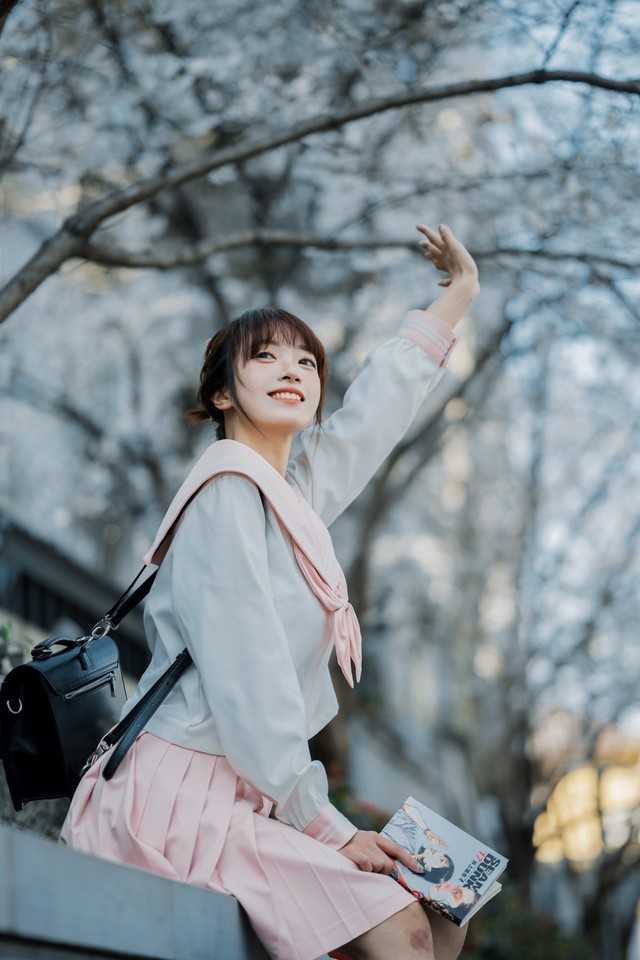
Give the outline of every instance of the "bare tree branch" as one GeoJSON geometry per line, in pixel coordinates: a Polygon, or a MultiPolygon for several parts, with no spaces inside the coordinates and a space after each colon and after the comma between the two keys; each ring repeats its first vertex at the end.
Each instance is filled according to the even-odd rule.
{"type": "Polygon", "coordinates": [[[0,0],[0,35],[4,27],[11,12],[18,4],[21,0],[0,0]]]}
{"type": "Polygon", "coordinates": [[[580,7],[582,0],[574,0],[565,13],[561,24],[554,39],[547,49],[542,66],[546,68],[550,62],[569,27],[573,13],[580,7]]]}
{"type": "Polygon", "coordinates": [[[556,262],[570,260],[595,265],[603,265],[617,267],[634,272],[638,270],[639,264],[630,260],[624,260],[617,257],[608,257],[595,253],[576,251],[566,251],[538,248],[525,248],[504,246],[485,251],[474,251],[474,257],[478,259],[485,259],[503,256],[525,257],[539,258],[556,262]]]}
{"type": "MultiPolygon", "coordinates": [[[[191,249],[164,255],[159,255],[143,251],[138,253],[121,248],[94,243],[86,243],[77,251],[77,256],[87,260],[111,266],[134,268],[152,268],[164,270],[194,264],[215,254],[245,247],[287,247],[317,249],[332,251],[359,249],[406,249],[422,256],[416,241],[389,239],[372,240],[367,238],[341,239],[334,237],[321,237],[314,234],[302,234],[280,231],[259,230],[246,232],[218,241],[211,240],[193,245],[191,249]]],[[[520,257],[527,256],[556,261],[569,260],[617,267],[631,271],[638,271],[640,264],[615,258],[582,252],[561,251],[503,246],[484,251],[473,250],[473,257],[479,260],[508,256],[520,257]]]]}
{"type": "Polygon", "coordinates": [[[188,251],[160,256],[145,252],[137,253],[118,248],[93,243],[87,244],[77,254],[85,259],[113,266],[166,269],[192,264],[218,253],[248,247],[266,247],[281,246],[299,248],[311,248],[329,250],[402,248],[414,249],[417,243],[401,240],[345,240],[277,231],[262,230],[242,233],[220,241],[211,240],[194,246],[188,251]]]}
{"type": "Polygon", "coordinates": [[[436,102],[448,99],[522,86],[561,82],[579,84],[634,96],[640,94],[640,79],[618,80],[583,71],[557,70],[535,70],[525,73],[411,90],[392,97],[371,99],[350,110],[316,117],[276,134],[237,145],[233,145],[179,165],[168,171],[145,179],[91,203],[66,220],[62,227],[46,241],[32,258],[6,285],[0,293],[0,322],[6,319],[41,283],[79,250],[102,223],[114,215],[152,198],[160,192],[199,178],[225,166],[241,162],[318,133],[336,130],[349,123],[384,112],[413,104],[436,102]]]}

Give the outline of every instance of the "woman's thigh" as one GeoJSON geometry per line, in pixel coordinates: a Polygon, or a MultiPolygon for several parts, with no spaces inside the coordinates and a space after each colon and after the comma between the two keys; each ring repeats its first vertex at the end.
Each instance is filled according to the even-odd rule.
{"type": "Polygon", "coordinates": [[[449,921],[416,903],[405,908],[344,946],[341,951],[354,960],[434,960],[456,960],[462,948],[466,933],[466,927],[462,930],[449,921]]]}

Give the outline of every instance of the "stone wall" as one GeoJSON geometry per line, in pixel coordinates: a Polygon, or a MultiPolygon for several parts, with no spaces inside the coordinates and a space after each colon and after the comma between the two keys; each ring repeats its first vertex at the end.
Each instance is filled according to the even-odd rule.
{"type": "Polygon", "coordinates": [[[268,960],[267,954],[253,932],[235,898],[166,879],[70,850],[54,841],[5,825],[0,826],[0,955],[7,960],[51,960],[123,957],[144,960],[268,960]]]}

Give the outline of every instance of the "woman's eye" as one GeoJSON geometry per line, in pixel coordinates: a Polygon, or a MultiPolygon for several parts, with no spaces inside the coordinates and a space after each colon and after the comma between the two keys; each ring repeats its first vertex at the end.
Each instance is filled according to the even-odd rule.
{"type": "Polygon", "coordinates": [[[255,358],[257,358],[265,356],[272,356],[273,358],[273,354],[268,351],[262,351],[255,354],[255,358]]]}
{"type": "Polygon", "coordinates": [[[316,364],[314,360],[310,358],[302,358],[301,362],[309,363],[314,369],[316,365],[316,364]]]}

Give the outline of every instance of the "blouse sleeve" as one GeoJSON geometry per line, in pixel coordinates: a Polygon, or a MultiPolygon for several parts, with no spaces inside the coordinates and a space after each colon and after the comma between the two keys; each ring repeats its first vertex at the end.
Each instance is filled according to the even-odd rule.
{"type": "Polygon", "coordinates": [[[322,430],[312,426],[301,432],[294,442],[293,456],[288,469],[288,478],[297,486],[328,527],[358,495],[394,447],[404,436],[426,396],[438,383],[457,340],[450,327],[439,318],[425,311],[415,310],[409,313],[395,336],[372,350],[366,358],[359,374],[346,392],[342,406],[324,422],[322,430]]]}
{"type": "Polygon", "coordinates": [[[204,695],[215,722],[223,750],[235,772],[276,804],[276,817],[330,845],[340,848],[357,830],[328,800],[328,784],[323,764],[311,760],[307,742],[305,707],[284,628],[273,601],[268,565],[264,507],[257,487],[244,477],[223,474],[202,491],[190,507],[174,539],[173,584],[174,612],[199,674],[204,695]]]}

